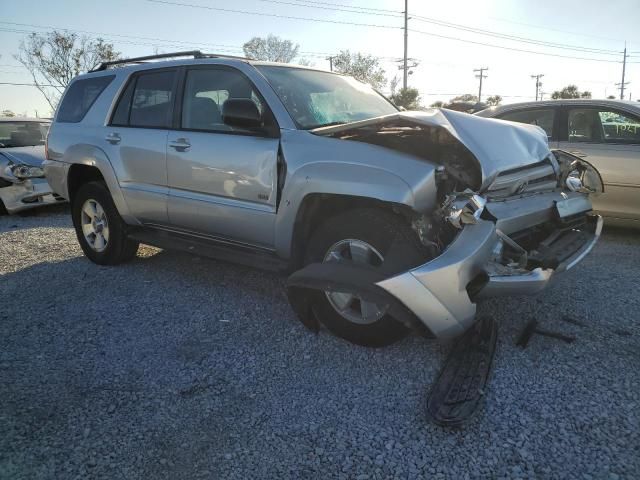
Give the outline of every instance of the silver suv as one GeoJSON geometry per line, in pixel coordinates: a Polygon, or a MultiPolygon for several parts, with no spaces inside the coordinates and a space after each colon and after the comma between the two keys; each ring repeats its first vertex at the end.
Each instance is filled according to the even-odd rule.
{"type": "Polygon", "coordinates": [[[73,221],[84,255],[97,264],[112,265],[134,258],[139,242],[289,272],[288,293],[293,308],[305,324],[316,329],[320,322],[337,335],[359,344],[377,346],[390,344],[414,328],[444,338],[460,335],[474,322],[477,300],[490,296],[539,292],[555,274],[574,266],[592,247],[600,234],[601,219],[592,213],[588,195],[601,189],[596,172],[585,162],[564,152],[550,152],[545,133],[538,127],[476,117],[452,111],[401,112],[384,97],[350,77],[308,68],[191,52],[138,58],[104,64],[71,82],[62,100],[49,133],[45,174],[55,192],[71,201],[73,221]]]}

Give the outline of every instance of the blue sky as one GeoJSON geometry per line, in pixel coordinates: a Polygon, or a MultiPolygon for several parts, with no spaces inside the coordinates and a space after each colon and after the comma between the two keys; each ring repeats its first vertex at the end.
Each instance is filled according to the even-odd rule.
{"type": "MultiPolygon", "coordinates": [[[[410,26],[409,55],[420,62],[408,84],[420,90],[425,105],[437,100],[447,100],[456,94],[477,92],[478,85],[472,69],[489,66],[482,95],[501,94],[506,102],[533,100],[535,89],[531,74],[544,73],[542,91],[550,92],[572,82],[593,92],[594,98],[618,93],[614,83],[620,82],[622,53],[626,39],[629,52],[634,52],[627,69],[628,89],[634,100],[640,98],[640,0],[611,0],[607,2],[593,2],[586,0],[489,0],[445,1],[409,0],[410,26]],[[574,49],[556,48],[484,35],[465,29],[446,27],[432,20],[456,23],[461,26],[569,46],[574,49]],[[473,42],[490,43],[504,48],[495,48],[441,37],[456,37],[473,42]],[[581,58],[566,58],[514,51],[510,48],[581,58]]],[[[241,45],[253,36],[277,35],[299,43],[301,52],[319,68],[328,68],[327,56],[344,49],[380,56],[390,79],[399,72],[393,60],[403,55],[402,17],[404,0],[236,0],[232,2],[217,0],[175,0],[179,3],[267,14],[313,18],[324,22],[254,15],[136,0],[89,1],[85,0],[54,1],[4,2],[0,19],[0,82],[31,83],[30,76],[13,57],[22,38],[30,31],[46,31],[46,27],[84,31],[112,42],[124,56],[146,55],[155,52],[199,48],[206,51],[241,55],[241,45]],[[365,14],[357,6],[378,9],[365,14]],[[371,25],[367,26],[327,22],[349,22],[371,25]]],[[[33,87],[0,85],[0,110],[8,109],[21,113],[47,115],[49,109],[41,94],[33,87]]]]}

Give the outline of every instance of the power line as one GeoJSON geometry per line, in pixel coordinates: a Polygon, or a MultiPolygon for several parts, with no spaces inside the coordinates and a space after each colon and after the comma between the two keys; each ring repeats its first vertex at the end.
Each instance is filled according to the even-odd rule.
{"type": "MultiPolygon", "coordinates": [[[[34,83],[25,83],[5,82],[0,82],[0,85],[24,86],[28,86],[37,87],[38,85],[34,83]]],[[[39,86],[44,87],[52,87],[61,88],[61,86],[59,85],[44,84],[40,84],[39,86]]]]}
{"type": "MultiPolygon", "coordinates": [[[[291,2],[292,1],[276,0],[256,0],[258,1],[270,3],[287,5],[306,8],[312,8],[325,10],[340,11],[368,15],[373,15],[390,17],[401,18],[402,16],[402,12],[386,13],[383,11],[378,12],[362,10],[354,10],[351,6],[341,5],[337,8],[328,6],[326,5],[336,5],[338,4],[333,4],[321,2],[306,2],[313,5],[291,2]]],[[[362,9],[367,7],[354,7],[357,8],[362,9]]]]}
{"type": "Polygon", "coordinates": [[[308,17],[303,17],[290,15],[286,15],[262,12],[258,12],[225,8],[176,2],[164,0],[144,0],[148,2],[168,5],[202,9],[232,13],[236,13],[248,15],[266,16],[271,17],[307,21],[326,23],[347,25],[389,29],[401,29],[401,27],[386,25],[363,23],[323,19],[308,17]]]}
{"type": "Polygon", "coordinates": [[[412,16],[418,21],[433,24],[444,27],[449,28],[466,31],[483,35],[525,43],[533,44],[546,47],[577,51],[585,53],[591,53],[607,55],[617,55],[621,52],[613,50],[592,48],[560,43],[549,42],[535,39],[481,29],[444,21],[427,17],[419,16],[412,16]]]}
{"type": "Polygon", "coordinates": [[[410,31],[421,34],[440,38],[458,41],[473,44],[490,47],[533,54],[578,60],[592,61],[596,61],[610,63],[620,63],[619,61],[613,60],[579,57],[550,53],[528,50],[481,42],[438,34],[414,29],[410,29],[410,31]]]}

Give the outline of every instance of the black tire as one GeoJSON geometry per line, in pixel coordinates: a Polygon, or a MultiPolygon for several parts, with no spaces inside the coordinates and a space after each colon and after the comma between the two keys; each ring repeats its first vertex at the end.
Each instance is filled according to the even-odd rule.
{"type": "Polygon", "coordinates": [[[72,207],[72,217],[78,241],[86,257],[96,264],[103,265],[116,265],[130,260],[135,257],[140,244],[128,238],[126,232],[126,225],[118,213],[109,191],[104,182],[92,181],[81,186],[74,197],[72,207]],[[109,230],[109,239],[103,251],[97,251],[89,244],[82,231],[81,218],[82,207],[88,199],[96,200],[104,210],[109,230]]]}
{"type": "MultiPolygon", "coordinates": [[[[329,249],[338,242],[347,239],[361,240],[373,246],[384,258],[392,245],[397,249],[391,265],[384,260],[381,266],[391,275],[405,271],[424,262],[428,257],[428,251],[421,243],[412,228],[400,217],[384,210],[364,209],[351,210],[333,217],[318,227],[312,235],[305,254],[304,265],[323,261],[329,249]]],[[[319,321],[330,331],[337,336],[355,344],[372,347],[381,347],[389,345],[403,338],[409,333],[409,329],[389,315],[385,315],[373,323],[367,324],[354,323],[337,312],[327,298],[324,292],[314,291],[311,295],[312,307],[319,321]]]]}

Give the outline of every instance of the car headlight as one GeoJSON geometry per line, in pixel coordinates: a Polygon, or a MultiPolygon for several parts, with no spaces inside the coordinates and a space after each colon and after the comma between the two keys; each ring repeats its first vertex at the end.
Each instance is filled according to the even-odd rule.
{"type": "Polygon", "coordinates": [[[14,164],[9,167],[10,171],[16,178],[21,179],[36,178],[40,178],[44,177],[44,170],[39,167],[35,167],[23,164],[14,164]]]}

